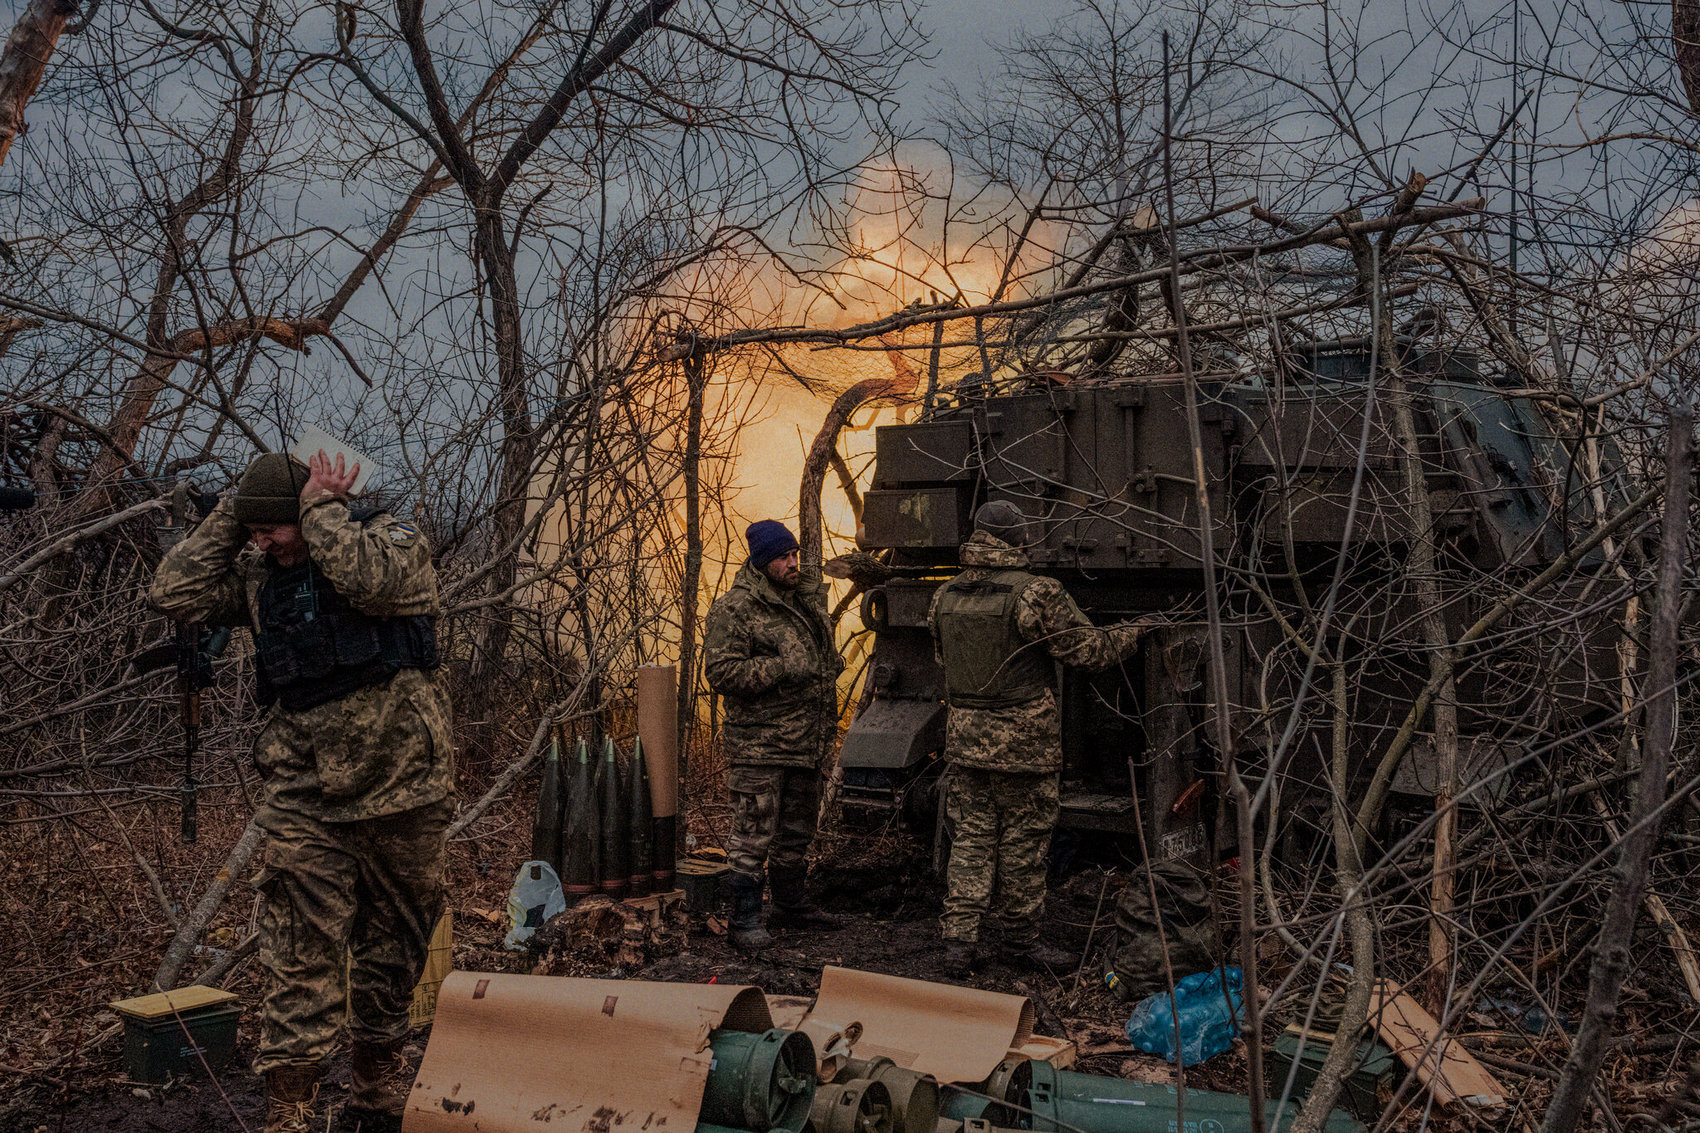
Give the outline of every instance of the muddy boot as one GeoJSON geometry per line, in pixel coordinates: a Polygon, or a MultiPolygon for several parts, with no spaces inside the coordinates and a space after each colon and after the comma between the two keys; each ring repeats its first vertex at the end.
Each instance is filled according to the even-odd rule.
{"type": "Polygon", "coordinates": [[[980,949],[975,942],[955,940],[945,940],[941,969],[945,976],[956,979],[965,978],[981,964],[980,949]]]}
{"type": "Polygon", "coordinates": [[[350,1133],[398,1133],[413,1079],[410,1067],[402,1053],[403,1039],[386,1043],[354,1042],[351,1052],[351,1081],[348,1099],[342,1115],[342,1127],[350,1133]]]}
{"type": "Polygon", "coordinates": [[[844,928],[845,920],[820,908],[809,900],[806,894],[807,866],[770,869],[769,876],[775,907],[769,919],[770,926],[777,929],[829,931],[844,928]]]}
{"type": "Polygon", "coordinates": [[[1005,938],[1000,950],[1000,959],[1007,966],[1019,971],[1055,971],[1075,968],[1079,957],[1068,952],[1037,941],[1005,938]]]}
{"type": "Polygon", "coordinates": [[[266,1072],[267,1107],[264,1133],[313,1133],[316,1097],[322,1073],[322,1066],[281,1066],[266,1072]]]}
{"type": "Polygon", "coordinates": [[[762,926],[763,882],[761,878],[748,876],[734,871],[726,876],[731,909],[728,925],[731,942],[739,951],[747,953],[758,951],[772,943],[772,937],[762,926]]]}

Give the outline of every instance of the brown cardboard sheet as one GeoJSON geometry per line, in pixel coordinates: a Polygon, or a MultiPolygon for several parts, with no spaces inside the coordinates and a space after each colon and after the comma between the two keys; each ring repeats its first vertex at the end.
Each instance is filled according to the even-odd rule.
{"type": "Polygon", "coordinates": [[[832,1082],[845,1061],[851,1056],[863,1030],[859,1020],[838,1026],[810,1015],[812,1001],[805,997],[767,995],[766,999],[774,1026],[788,1030],[800,1030],[811,1039],[817,1059],[817,1076],[822,1083],[832,1082]]]}
{"type": "Polygon", "coordinates": [[[800,1026],[812,1007],[814,999],[804,996],[778,996],[769,994],[765,996],[774,1027],[789,1030],[795,1030],[800,1026]]]}
{"type": "Polygon", "coordinates": [[[859,1058],[886,1057],[902,1067],[933,1076],[943,1083],[983,1081],[1012,1048],[1021,1047],[1032,1034],[1033,1007],[1025,997],[828,966],[823,971],[819,993],[807,1021],[838,1031],[859,1020],[864,1029],[853,1050],[859,1058]]]}
{"type": "Polygon", "coordinates": [[[718,1027],[762,1033],[773,1024],[760,989],[730,985],[590,980],[456,971],[449,975],[440,989],[433,1032],[411,1094],[402,1127],[405,1133],[510,1133],[548,1128],[553,1133],[592,1133],[620,1127],[650,1133],[693,1133],[711,1060],[707,1035],[718,1027]]]}

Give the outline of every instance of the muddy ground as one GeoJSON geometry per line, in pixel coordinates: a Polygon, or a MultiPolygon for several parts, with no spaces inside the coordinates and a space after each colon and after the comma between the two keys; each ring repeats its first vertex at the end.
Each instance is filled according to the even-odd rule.
{"type": "MultiPolygon", "coordinates": [[[[661,980],[753,984],[774,995],[812,995],[824,964],[842,965],[921,979],[942,979],[937,931],[940,891],[921,846],[890,843],[836,856],[864,861],[820,868],[812,885],[823,907],[847,915],[847,926],[837,931],[782,934],[763,955],[746,959],[730,947],[719,919],[693,916],[648,939],[641,962],[620,967],[616,941],[555,941],[534,952],[509,952],[499,946],[503,928],[490,920],[494,910],[475,906],[457,910],[456,967],[464,969],[661,980]]],[[[257,986],[251,979],[240,985],[245,1010],[236,1060],[226,1069],[162,1086],[142,1086],[123,1077],[120,1041],[110,1041],[31,1081],[0,1111],[0,1129],[73,1133],[98,1130],[116,1133],[194,1133],[259,1128],[263,1123],[263,1088],[246,1064],[252,1056],[257,1016],[257,986]]],[[[1131,1051],[1122,1030],[1129,1009],[1103,988],[1095,961],[1077,972],[1019,973],[993,963],[967,981],[975,986],[1026,995],[1034,1001],[1040,1033],[1074,1038],[1083,1053],[1079,1070],[1147,1080],[1167,1080],[1171,1071],[1160,1059],[1131,1051]]],[[[1047,913],[1053,942],[1078,954],[1092,935],[1094,955],[1106,938],[1115,887],[1126,873],[1088,864],[1055,879],[1047,913]]],[[[1242,1084],[1245,1063],[1237,1051],[1188,1072],[1189,1085],[1233,1089],[1242,1084]]],[[[347,1089],[346,1057],[331,1065],[322,1097],[334,1107],[347,1089]]],[[[420,1033],[415,1059],[422,1056],[429,1030],[420,1033]]]]}

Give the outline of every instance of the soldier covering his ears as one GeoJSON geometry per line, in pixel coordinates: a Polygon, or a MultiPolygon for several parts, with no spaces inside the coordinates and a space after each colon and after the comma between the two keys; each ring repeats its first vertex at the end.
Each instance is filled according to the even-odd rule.
{"type": "Polygon", "coordinates": [[[1057,580],[1030,573],[1026,548],[1037,541],[1036,526],[1013,504],[996,500],[981,506],[974,515],[975,530],[960,550],[965,570],[935,592],[927,617],[937,658],[945,671],[948,701],[946,814],[954,828],[941,933],[945,943],[944,969],[949,976],[965,976],[981,959],[978,947],[980,923],[997,894],[1004,959],[1021,968],[1070,963],[1072,958],[1038,942],[1038,920],[1044,897],[1048,848],[1060,811],[1059,779],[1062,759],[1056,664],[1102,670],[1130,656],[1149,623],[1146,619],[1099,629],[1088,620],[1057,580]]]}
{"type": "Polygon", "coordinates": [[[426,541],[414,527],[385,513],[350,510],[347,497],[359,470],[321,452],[306,466],[282,453],[258,458],[197,530],[167,554],[150,588],[150,603],[173,618],[248,627],[254,636],[259,698],[268,714],[253,751],[266,793],[256,820],[268,836],[259,886],[264,898],[259,953],[267,978],[256,1071],[267,1077],[267,1133],[305,1133],[312,1125],[318,1085],[339,1029],[351,1038],[352,1083],[345,1116],[365,1130],[397,1129],[409,1087],[400,1050],[410,1003],[442,905],[445,832],[453,810],[453,747],[449,698],[437,670],[438,586],[426,541]]]}

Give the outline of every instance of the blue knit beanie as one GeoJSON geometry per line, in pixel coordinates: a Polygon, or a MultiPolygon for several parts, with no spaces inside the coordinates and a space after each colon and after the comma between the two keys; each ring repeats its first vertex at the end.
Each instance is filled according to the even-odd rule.
{"type": "Polygon", "coordinates": [[[759,569],[764,568],[775,559],[800,547],[796,538],[780,521],[768,519],[755,522],[747,528],[746,533],[751,563],[759,569]]]}

